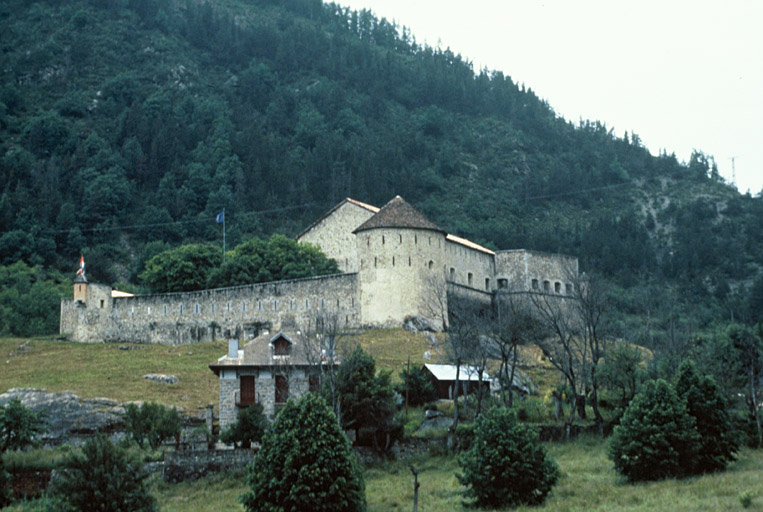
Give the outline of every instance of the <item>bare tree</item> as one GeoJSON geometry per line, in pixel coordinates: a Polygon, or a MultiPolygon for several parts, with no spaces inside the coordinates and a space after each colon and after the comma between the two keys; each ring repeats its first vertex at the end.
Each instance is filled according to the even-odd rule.
{"type": "Polygon", "coordinates": [[[501,387],[501,395],[504,405],[510,407],[514,405],[514,398],[513,388],[518,360],[518,346],[526,342],[532,343],[543,337],[544,333],[541,325],[533,315],[530,305],[524,297],[516,293],[508,292],[498,294],[489,324],[489,335],[491,339],[491,347],[492,357],[501,360],[499,379],[504,383],[501,387]],[[508,401],[505,393],[508,386],[508,401]]]}
{"type": "Polygon", "coordinates": [[[339,394],[336,376],[337,367],[340,361],[339,352],[343,337],[337,313],[320,312],[310,319],[305,329],[300,330],[300,340],[304,345],[306,357],[309,363],[319,369],[320,381],[323,391],[326,395],[340,423],[342,419],[341,408],[341,398],[339,394]]]}
{"type": "Polygon", "coordinates": [[[535,316],[549,335],[536,338],[536,344],[556,369],[560,371],[572,394],[572,404],[569,416],[565,424],[567,437],[569,438],[576,411],[584,418],[584,408],[581,415],[578,398],[581,385],[581,375],[587,356],[587,346],[580,335],[580,326],[572,309],[571,301],[560,296],[547,293],[530,293],[529,297],[534,309],[535,316]]]}
{"type": "Polygon", "coordinates": [[[572,308],[579,322],[580,335],[585,346],[584,353],[587,357],[581,362],[586,373],[583,379],[588,387],[590,384],[591,403],[599,433],[603,436],[604,422],[598,406],[598,392],[599,386],[597,372],[598,367],[605,356],[607,345],[608,318],[606,314],[609,306],[608,293],[605,281],[600,276],[582,276],[570,275],[570,280],[574,283],[572,308]]]}

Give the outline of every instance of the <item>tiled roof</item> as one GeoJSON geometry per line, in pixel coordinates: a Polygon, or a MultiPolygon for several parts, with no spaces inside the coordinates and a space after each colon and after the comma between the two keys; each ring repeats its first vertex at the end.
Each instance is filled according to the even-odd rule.
{"type": "Polygon", "coordinates": [[[319,342],[314,339],[309,339],[305,334],[297,332],[279,332],[260,335],[240,349],[238,357],[234,359],[224,356],[209,366],[216,374],[222,368],[293,366],[306,366],[318,363],[321,356],[319,342]],[[285,338],[291,345],[288,356],[276,356],[273,343],[281,337],[285,338]]]}
{"type": "Polygon", "coordinates": [[[444,233],[446,232],[427,219],[417,210],[398,195],[384,206],[371,218],[354,230],[355,233],[371,229],[382,228],[397,228],[424,229],[438,231],[444,233]]]}

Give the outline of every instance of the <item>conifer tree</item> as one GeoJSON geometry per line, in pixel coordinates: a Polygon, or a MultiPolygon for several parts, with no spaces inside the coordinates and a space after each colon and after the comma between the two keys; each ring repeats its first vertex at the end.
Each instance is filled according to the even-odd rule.
{"type": "Polygon", "coordinates": [[[466,497],[472,499],[475,505],[482,507],[495,507],[516,506],[524,504],[535,505],[542,503],[559,477],[559,471],[554,461],[548,457],[538,442],[536,432],[518,422],[514,410],[495,406],[477,419],[475,431],[475,438],[471,448],[460,455],[458,461],[463,473],[456,475],[460,483],[467,486],[465,493],[466,497]]]}
{"type": "Polygon", "coordinates": [[[363,478],[349,443],[341,429],[335,416],[322,398],[309,392],[297,402],[290,399],[277,417],[272,430],[265,434],[261,448],[251,466],[248,482],[251,490],[241,498],[247,511],[278,512],[293,510],[319,512],[340,512],[361,511],[365,509],[365,495],[363,478]]]}
{"type": "Polygon", "coordinates": [[[688,413],[694,418],[700,438],[696,463],[692,469],[692,473],[702,473],[723,470],[729,462],[734,460],[734,454],[738,449],[738,441],[734,431],[732,420],[727,408],[726,402],[713,378],[708,376],[700,376],[693,361],[687,360],[680,365],[676,385],[676,391],[679,397],[685,402],[688,413]]]}
{"type": "Polygon", "coordinates": [[[630,481],[657,480],[690,474],[696,463],[699,438],[694,418],[688,414],[685,405],[668,382],[661,380],[647,382],[641,392],[633,399],[623,415],[620,425],[615,428],[610,448],[610,457],[614,460],[615,469],[630,481]]]}

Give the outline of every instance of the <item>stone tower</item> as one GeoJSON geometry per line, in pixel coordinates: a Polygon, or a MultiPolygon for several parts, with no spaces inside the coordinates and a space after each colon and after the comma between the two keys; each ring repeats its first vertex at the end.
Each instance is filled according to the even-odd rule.
{"type": "Polygon", "coordinates": [[[444,268],[445,262],[444,251],[447,233],[427,219],[398,195],[352,232],[356,235],[357,253],[360,263],[358,273],[363,324],[370,325],[398,327],[407,316],[417,316],[426,320],[439,330],[443,327],[443,319],[447,317],[447,300],[444,268]]]}

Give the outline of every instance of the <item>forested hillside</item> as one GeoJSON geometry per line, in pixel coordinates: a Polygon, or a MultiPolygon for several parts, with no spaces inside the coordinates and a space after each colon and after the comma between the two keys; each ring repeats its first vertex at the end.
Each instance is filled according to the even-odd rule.
{"type": "Polygon", "coordinates": [[[640,329],[635,337],[672,336],[679,321],[688,334],[717,320],[755,320],[763,310],[763,198],[740,195],[720,178],[711,157],[698,152],[685,164],[669,154],[652,156],[634,133],[616,134],[599,122],[570,123],[528,88],[497,72],[474,70],[471,63],[450,51],[421,46],[408,31],[366,12],[355,12],[316,0],[100,0],[38,1],[5,0],[0,6],[0,77],[0,266],[24,261],[55,287],[49,272],[73,272],[80,252],[86,254],[89,278],[137,290],[145,261],[162,250],[186,242],[219,242],[222,233],[214,215],[226,208],[228,246],[276,232],[293,235],[347,195],[380,206],[399,193],[446,230],[495,248],[527,248],[579,255],[583,270],[608,276],[618,286],[623,329],[640,329]],[[649,317],[646,328],[633,318],[649,317]]]}

